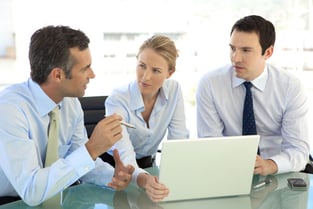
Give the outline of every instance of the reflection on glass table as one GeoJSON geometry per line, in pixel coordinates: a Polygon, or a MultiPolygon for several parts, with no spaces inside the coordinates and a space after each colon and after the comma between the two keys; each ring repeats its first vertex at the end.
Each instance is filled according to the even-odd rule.
{"type": "Polygon", "coordinates": [[[252,190],[250,195],[252,208],[255,209],[266,209],[270,208],[281,209],[305,209],[310,208],[308,204],[309,198],[309,192],[312,193],[313,189],[309,187],[307,191],[296,191],[292,190],[288,187],[287,180],[289,178],[299,177],[304,179],[310,187],[310,177],[313,181],[312,175],[309,175],[301,173],[290,173],[288,174],[283,174],[271,176],[266,177],[271,179],[271,183],[261,188],[256,190],[252,190]]]}
{"type": "MultiPolygon", "coordinates": [[[[286,173],[288,174],[283,174],[265,177],[271,179],[271,183],[263,186],[257,189],[252,189],[250,195],[242,196],[226,197],[172,202],[154,203],[147,197],[146,193],[134,185],[130,185],[125,191],[113,191],[105,187],[101,187],[90,184],[83,184],[71,187],[64,191],[63,205],[54,207],[53,209],[61,208],[64,209],[188,209],[192,208],[203,209],[211,208],[220,209],[266,209],[270,208],[281,209],[312,209],[312,204],[309,197],[313,192],[313,185],[310,185],[310,181],[313,181],[313,175],[309,175],[304,173],[286,173]],[[287,185],[287,178],[301,177],[306,181],[309,187],[308,191],[292,191],[287,185]]],[[[23,201],[16,202],[1,206],[0,209],[39,209],[44,208],[43,206],[31,207],[27,206],[23,201]]],[[[253,184],[252,186],[263,180],[262,177],[255,176],[253,180],[253,184]]],[[[156,174],[157,170],[149,170],[156,174]]]]}

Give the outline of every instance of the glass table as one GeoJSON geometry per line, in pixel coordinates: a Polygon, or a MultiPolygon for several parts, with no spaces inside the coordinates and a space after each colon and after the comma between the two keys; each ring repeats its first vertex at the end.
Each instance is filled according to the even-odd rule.
{"type": "MultiPolygon", "coordinates": [[[[131,184],[125,191],[114,191],[108,188],[89,184],[83,184],[70,187],[63,192],[63,200],[62,207],[60,204],[56,203],[53,209],[61,208],[64,209],[147,209],[188,209],[193,208],[200,209],[205,208],[224,209],[267,209],[271,208],[280,209],[313,209],[313,185],[309,185],[313,180],[313,175],[302,173],[287,173],[266,177],[271,179],[271,183],[257,189],[252,189],[250,195],[229,197],[213,198],[194,200],[188,200],[173,202],[154,203],[148,198],[143,190],[131,184]],[[304,191],[295,191],[290,189],[287,184],[287,178],[302,177],[308,184],[308,190],[304,191]]],[[[22,201],[19,201],[0,206],[0,209],[37,209],[46,208],[42,205],[33,207],[28,206],[22,201]]],[[[153,174],[157,174],[157,168],[151,168],[147,170],[153,174]]],[[[259,177],[255,176],[253,180],[253,185],[257,182],[259,177]]]]}

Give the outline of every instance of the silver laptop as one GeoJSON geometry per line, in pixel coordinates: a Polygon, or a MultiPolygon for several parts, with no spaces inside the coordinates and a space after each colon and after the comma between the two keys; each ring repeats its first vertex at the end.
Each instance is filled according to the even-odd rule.
{"type": "Polygon", "coordinates": [[[159,181],[167,186],[170,191],[169,196],[164,199],[164,201],[172,201],[219,197],[246,195],[250,194],[254,167],[259,139],[259,135],[220,137],[197,139],[188,139],[168,140],[163,142],[162,147],[162,151],[160,163],[159,181]]]}

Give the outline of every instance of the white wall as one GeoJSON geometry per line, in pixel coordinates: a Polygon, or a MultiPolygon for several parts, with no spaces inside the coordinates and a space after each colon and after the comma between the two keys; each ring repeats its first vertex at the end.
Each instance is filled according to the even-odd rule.
{"type": "Polygon", "coordinates": [[[11,4],[12,0],[1,0],[0,3],[0,57],[3,57],[7,56],[7,49],[8,47],[12,47],[14,44],[13,26],[12,19],[12,9],[11,4]]]}

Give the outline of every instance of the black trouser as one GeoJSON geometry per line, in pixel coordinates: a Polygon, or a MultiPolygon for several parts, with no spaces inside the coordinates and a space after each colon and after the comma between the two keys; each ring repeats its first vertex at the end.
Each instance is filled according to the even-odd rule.
{"type": "MultiPolygon", "coordinates": [[[[152,167],[154,162],[154,158],[151,157],[153,156],[146,156],[148,157],[144,157],[140,159],[136,159],[137,163],[139,167],[144,169],[145,168],[152,167]]],[[[112,165],[114,168],[115,166],[115,162],[113,156],[107,153],[105,153],[100,156],[100,157],[103,161],[108,163],[112,165]]]]}
{"type": "Polygon", "coordinates": [[[4,197],[0,197],[0,205],[2,205],[12,202],[16,201],[21,200],[20,197],[5,196],[4,197]]]}

